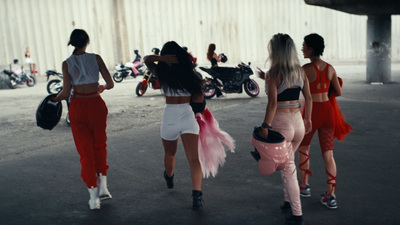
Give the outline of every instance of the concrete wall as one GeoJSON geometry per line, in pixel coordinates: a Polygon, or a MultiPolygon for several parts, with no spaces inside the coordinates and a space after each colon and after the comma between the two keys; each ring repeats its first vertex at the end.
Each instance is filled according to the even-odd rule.
{"type": "MultiPolygon", "coordinates": [[[[235,64],[241,61],[263,64],[267,57],[267,44],[272,35],[279,32],[290,34],[296,42],[299,54],[303,36],[312,32],[317,32],[325,38],[327,48],[323,58],[335,60],[366,60],[366,37],[367,17],[352,15],[324,8],[306,5],[303,0],[135,0],[0,0],[0,65],[7,65],[15,58],[24,61],[24,49],[30,47],[32,57],[38,64],[41,75],[48,69],[61,70],[61,62],[72,53],[73,48],[66,46],[71,32],[75,27],[84,29],[90,34],[91,42],[87,50],[101,54],[111,71],[116,62],[133,60],[133,51],[136,47],[142,55],[149,54],[153,47],[161,47],[166,41],[174,40],[188,48],[198,59],[199,64],[208,64],[205,56],[209,43],[216,43],[218,52],[224,52],[229,58],[230,63],[235,64]]],[[[392,16],[392,59],[400,60],[400,16],[392,16]]]]}

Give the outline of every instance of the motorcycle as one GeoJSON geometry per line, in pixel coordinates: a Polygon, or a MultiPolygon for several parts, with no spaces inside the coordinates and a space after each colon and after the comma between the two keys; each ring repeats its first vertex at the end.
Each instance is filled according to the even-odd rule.
{"type": "Polygon", "coordinates": [[[61,92],[63,87],[63,74],[61,73],[59,73],[55,70],[48,70],[47,72],[46,70],[47,81],[49,81],[48,83],[47,86],[47,92],[50,94],[57,94],[61,92]],[[57,76],[57,79],[55,79],[49,80],[50,76],[57,76]]]}
{"type": "Polygon", "coordinates": [[[28,87],[32,87],[36,84],[36,80],[35,76],[30,74],[26,74],[23,70],[23,67],[20,68],[12,70],[14,71],[7,70],[3,70],[3,73],[9,76],[9,80],[7,83],[7,84],[11,89],[15,89],[17,86],[18,85],[22,85],[26,84],[28,87]]]}
{"type": "Polygon", "coordinates": [[[209,68],[201,67],[199,68],[213,77],[211,78],[208,77],[202,80],[205,80],[204,93],[206,99],[210,99],[215,96],[217,89],[226,93],[242,93],[244,88],[245,92],[251,97],[255,97],[259,95],[260,90],[258,85],[256,81],[249,77],[254,73],[250,67],[250,61],[247,66],[246,64],[242,62],[236,67],[219,67],[209,68]]]}
{"type": "Polygon", "coordinates": [[[160,89],[160,84],[156,76],[148,70],[147,70],[143,77],[142,81],[139,82],[136,88],[136,95],[139,97],[145,94],[146,91],[149,86],[153,89],[156,90],[156,89],[160,89]]]}
{"type": "Polygon", "coordinates": [[[124,79],[130,76],[132,76],[134,79],[135,77],[144,75],[145,72],[142,68],[144,64],[142,63],[138,66],[136,68],[136,74],[132,68],[135,66],[134,63],[130,62],[128,62],[124,64],[117,64],[115,67],[115,71],[116,71],[113,75],[113,80],[118,83],[122,82],[123,80],[124,79]]]}

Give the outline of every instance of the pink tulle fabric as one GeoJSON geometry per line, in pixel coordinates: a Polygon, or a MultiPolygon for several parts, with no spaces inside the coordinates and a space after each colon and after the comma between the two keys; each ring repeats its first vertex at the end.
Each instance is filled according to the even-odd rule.
{"type": "Polygon", "coordinates": [[[211,174],[214,178],[217,174],[219,166],[223,166],[225,162],[226,154],[225,150],[224,145],[233,153],[235,148],[235,142],[233,138],[226,132],[221,130],[218,122],[206,107],[205,110],[202,114],[198,113],[196,115],[196,119],[198,123],[200,128],[199,135],[199,159],[201,164],[203,177],[208,178],[211,174]]]}

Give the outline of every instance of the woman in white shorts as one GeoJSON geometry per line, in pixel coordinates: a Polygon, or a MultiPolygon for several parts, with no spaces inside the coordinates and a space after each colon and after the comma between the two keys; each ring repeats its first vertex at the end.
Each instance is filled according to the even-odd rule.
{"type": "Polygon", "coordinates": [[[199,127],[190,104],[191,98],[193,102],[203,102],[202,87],[202,81],[194,71],[194,65],[193,58],[182,48],[176,42],[172,41],[166,43],[162,48],[160,56],[154,55],[149,55],[143,58],[147,67],[155,74],[159,80],[163,94],[165,95],[166,103],[163,114],[161,129],[161,137],[165,152],[164,161],[165,170],[164,175],[168,188],[172,189],[174,186],[173,177],[174,179],[175,157],[177,149],[178,138],[181,137],[182,141],[189,164],[193,188],[192,194],[193,202],[193,209],[196,210],[202,207],[202,194],[201,190],[202,176],[202,172],[198,154],[198,141],[199,127]]]}

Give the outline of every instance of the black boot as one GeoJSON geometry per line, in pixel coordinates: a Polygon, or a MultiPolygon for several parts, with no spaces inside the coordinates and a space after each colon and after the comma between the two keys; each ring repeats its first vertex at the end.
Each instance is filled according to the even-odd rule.
{"type": "Polygon", "coordinates": [[[174,184],[173,180],[174,176],[173,174],[172,177],[168,177],[168,176],[166,172],[165,170],[164,173],[164,177],[166,181],[167,185],[167,186],[169,189],[173,189],[174,185],[174,184]]]}
{"type": "Polygon", "coordinates": [[[305,225],[304,221],[302,216],[297,216],[291,215],[291,216],[286,218],[284,222],[287,225],[305,225]]]}
{"type": "Polygon", "coordinates": [[[192,191],[193,205],[193,210],[197,210],[201,208],[203,206],[202,193],[201,191],[194,190],[192,191]]]}
{"type": "Polygon", "coordinates": [[[280,207],[280,208],[283,214],[284,213],[291,213],[291,207],[290,203],[285,201],[283,205],[281,206],[280,207]]]}

